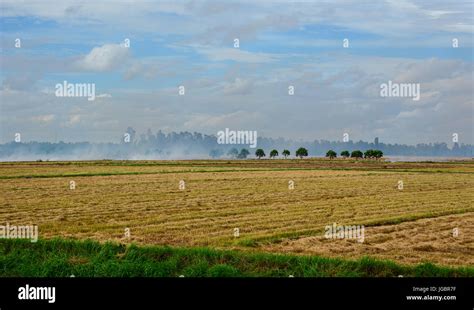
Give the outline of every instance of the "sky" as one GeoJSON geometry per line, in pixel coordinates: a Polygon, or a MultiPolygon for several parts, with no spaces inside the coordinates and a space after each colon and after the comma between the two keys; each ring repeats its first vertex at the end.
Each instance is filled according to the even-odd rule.
{"type": "Polygon", "coordinates": [[[377,136],[381,142],[411,144],[437,142],[451,143],[455,132],[460,143],[473,144],[474,91],[473,56],[474,6],[472,1],[414,1],[406,0],[372,1],[272,1],[264,0],[242,1],[109,1],[54,1],[2,0],[0,4],[0,144],[12,141],[19,132],[23,141],[118,142],[129,125],[140,134],[150,130],[199,132],[214,135],[221,130],[256,130],[259,136],[307,140],[322,139],[335,141],[342,140],[345,132],[354,141],[371,141],[377,136]],[[381,97],[380,86],[388,82],[420,85],[420,101],[409,97],[381,97]],[[65,82],[95,85],[95,100],[79,97],[56,97],[56,85],[65,82]],[[179,86],[184,86],[184,95],[179,94],[179,86]],[[289,95],[290,85],[295,94],[289,95]]]}

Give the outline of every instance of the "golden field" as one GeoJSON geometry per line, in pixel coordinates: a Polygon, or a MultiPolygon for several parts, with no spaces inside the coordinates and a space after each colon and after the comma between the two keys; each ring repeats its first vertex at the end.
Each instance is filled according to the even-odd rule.
{"type": "Polygon", "coordinates": [[[290,159],[270,160],[131,161],[55,162],[34,162],[0,163],[0,225],[39,225],[40,238],[50,238],[55,236],[166,245],[199,246],[285,253],[314,254],[324,256],[354,258],[366,255],[411,264],[427,261],[444,265],[474,266],[474,161],[464,161],[440,163],[395,163],[362,160],[290,159]],[[333,224],[365,226],[365,240],[362,244],[352,240],[329,240],[324,238],[324,227],[333,224]],[[75,181],[76,189],[70,189],[69,181],[75,181]],[[239,228],[240,236],[234,237],[234,228],[239,228]],[[181,180],[185,182],[185,189],[178,188],[181,180]],[[453,237],[453,228],[458,228],[459,234],[453,237]],[[289,188],[289,181],[294,181],[294,189],[289,188]],[[398,188],[398,181],[403,181],[403,189],[398,188]],[[124,233],[128,227],[130,234],[128,239],[124,233]]]}

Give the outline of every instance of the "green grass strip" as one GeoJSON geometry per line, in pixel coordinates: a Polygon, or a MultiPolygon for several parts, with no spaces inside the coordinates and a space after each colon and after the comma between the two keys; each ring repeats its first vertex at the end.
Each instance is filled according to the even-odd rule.
{"type": "Polygon", "coordinates": [[[0,239],[0,277],[68,277],[72,275],[79,277],[175,277],[182,275],[189,277],[287,277],[291,275],[298,277],[396,277],[400,275],[407,277],[474,277],[474,268],[468,267],[455,268],[438,266],[428,263],[412,266],[400,265],[390,261],[378,260],[367,257],[356,260],[349,260],[311,256],[284,255],[230,250],[218,250],[206,248],[178,248],[162,246],[140,246],[109,243],[103,244],[89,240],[80,241],[60,239],[42,240],[32,244],[29,240],[11,239],[0,239]]]}

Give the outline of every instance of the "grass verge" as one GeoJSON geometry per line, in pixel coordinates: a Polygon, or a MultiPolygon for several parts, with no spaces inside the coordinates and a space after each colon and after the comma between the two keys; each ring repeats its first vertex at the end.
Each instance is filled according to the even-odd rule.
{"type": "Polygon", "coordinates": [[[287,277],[291,275],[298,277],[395,277],[401,275],[408,277],[474,277],[474,268],[470,267],[453,268],[438,266],[428,263],[412,266],[400,265],[390,261],[377,260],[367,257],[356,260],[348,260],[329,258],[258,253],[252,253],[204,248],[178,248],[162,246],[146,246],[126,245],[114,243],[100,243],[89,240],[82,241],[61,239],[39,240],[34,244],[28,240],[12,239],[0,239],[0,277],[68,277],[72,275],[79,277],[175,277],[182,275],[189,277],[287,277]]]}

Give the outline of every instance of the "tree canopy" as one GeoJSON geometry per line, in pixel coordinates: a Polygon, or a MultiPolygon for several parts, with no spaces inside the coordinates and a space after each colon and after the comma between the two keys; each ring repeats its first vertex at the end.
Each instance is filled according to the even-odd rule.
{"type": "Polygon", "coordinates": [[[306,148],[300,147],[296,152],[296,156],[302,158],[308,156],[308,152],[306,148]]]}
{"type": "Polygon", "coordinates": [[[262,149],[257,149],[255,153],[256,157],[258,157],[260,159],[261,157],[265,157],[266,156],[264,150],[262,149]]]}

